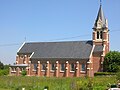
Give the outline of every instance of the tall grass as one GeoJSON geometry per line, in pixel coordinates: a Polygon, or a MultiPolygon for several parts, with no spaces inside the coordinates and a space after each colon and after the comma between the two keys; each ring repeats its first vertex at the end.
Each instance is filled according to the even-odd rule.
{"type": "Polygon", "coordinates": [[[49,78],[43,77],[31,77],[23,76],[25,77],[21,76],[19,77],[13,76],[0,76],[0,88],[12,90],[22,90],[23,86],[25,89],[26,90],[44,90],[45,85],[46,86],[49,87],[49,90],[105,90],[106,89],[108,84],[111,83],[116,83],[116,81],[117,81],[115,76],[111,76],[107,77],[103,76],[91,78],[84,78],[86,77],[80,78],[57,78],[53,77],[49,78]],[[91,89],[90,88],[91,86],[91,89]]]}

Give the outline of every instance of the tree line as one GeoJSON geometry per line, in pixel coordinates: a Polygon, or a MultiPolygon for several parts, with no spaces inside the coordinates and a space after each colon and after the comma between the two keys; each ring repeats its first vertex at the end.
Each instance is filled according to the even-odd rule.
{"type": "Polygon", "coordinates": [[[120,52],[116,51],[109,51],[111,52],[107,53],[104,59],[103,66],[103,70],[106,72],[112,72],[117,73],[115,72],[120,72],[120,52]]]}
{"type": "Polygon", "coordinates": [[[9,74],[9,65],[4,65],[0,60],[0,76],[7,75],[9,74]]]}

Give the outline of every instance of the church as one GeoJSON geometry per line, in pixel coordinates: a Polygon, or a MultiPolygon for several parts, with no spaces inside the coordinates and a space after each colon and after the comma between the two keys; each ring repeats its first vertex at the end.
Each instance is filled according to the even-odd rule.
{"type": "Polygon", "coordinates": [[[73,41],[53,42],[27,42],[23,43],[17,52],[16,61],[15,65],[11,65],[10,67],[9,74],[12,75],[20,76],[22,71],[25,70],[26,70],[27,74],[27,76],[31,76],[50,77],[82,77],[86,76],[90,77],[94,77],[94,73],[103,71],[103,63],[105,55],[109,52],[109,35],[108,24],[107,20],[104,15],[102,8],[102,5],[100,5],[97,17],[94,24],[92,32],[92,40],[80,41],[73,41]]]}

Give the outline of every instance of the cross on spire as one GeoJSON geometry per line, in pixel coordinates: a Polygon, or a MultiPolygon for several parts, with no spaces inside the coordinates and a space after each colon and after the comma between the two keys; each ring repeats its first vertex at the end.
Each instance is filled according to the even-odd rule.
{"type": "Polygon", "coordinates": [[[100,5],[102,5],[102,0],[100,0],[100,5]]]}

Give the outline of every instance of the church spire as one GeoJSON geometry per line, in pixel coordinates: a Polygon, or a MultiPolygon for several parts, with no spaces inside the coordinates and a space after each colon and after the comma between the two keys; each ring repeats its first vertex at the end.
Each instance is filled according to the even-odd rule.
{"type": "Polygon", "coordinates": [[[104,15],[102,8],[102,4],[101,0],[100,1],[100,6],[96,20],[94,26],[94,28],[104,28],[108,27],[107,21],[104,15]]]}
{"type": "Polygon", "coordinates": [[[107,20],[104,15],[102,8],[102,4],[101,0],[100,1],[100,5],[96,20],[95,21],[93,29],[93,45],[97,45],[95,46],[100,45],[104,47],[104,50],[102,50],[106,53],[103,53],[103,55],[107,53],[109,50],[109,35],[108,24],[107,20]]]}

